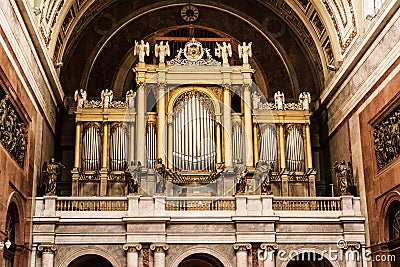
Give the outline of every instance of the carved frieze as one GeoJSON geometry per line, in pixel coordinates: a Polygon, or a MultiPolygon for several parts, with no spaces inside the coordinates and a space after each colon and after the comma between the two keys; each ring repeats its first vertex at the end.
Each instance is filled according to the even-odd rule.
{"type": "Polygon", "coordinates": [[[26,152],[27,148],[27,126],[18,115],[16,110],[11,103],[8,96],[0,91],[0,138],[1,142],[4,147],[11,155],[15,159],[19,166],[23,167],[26,152]]]}
{"type": "Polygon", "coordinates": [[[378,171],[400,155],[400,122],[399,124],[400,116],[400,107],[399,107],[394,111],[381,122],[374,127],[374,140],[375,152],[378,169],[378,171]]]}

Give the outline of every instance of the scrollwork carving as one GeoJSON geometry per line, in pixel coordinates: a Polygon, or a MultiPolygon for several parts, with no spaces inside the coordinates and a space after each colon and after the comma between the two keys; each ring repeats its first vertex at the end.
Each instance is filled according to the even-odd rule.
{"type": "Polygon", "coordinates": [[[400,155],[400,107],[399,107],[381,122],[374,127],[374,140],[375,152],[378,170],[382,169],[385,166],[400,155]]]}
{"type": "Polygon", "coordinates": [[[12,104],[11,104],[8,96],[4,95],[0,101],[0,139],[2,144],[5,148],[11,155],[15,159],[19,166],[23,167],[26,152],[27,148],[27,125],[21,120],[12,104]]]}

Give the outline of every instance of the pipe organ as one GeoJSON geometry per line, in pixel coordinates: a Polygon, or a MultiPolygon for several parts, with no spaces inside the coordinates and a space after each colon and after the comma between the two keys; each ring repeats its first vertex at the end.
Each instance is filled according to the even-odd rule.
{"type": "Polygon", "coordinates": [[[296,102],[285,103],[283,94],[278,92],[274,95],[275,103],[268,102],[260,93],[252,81],[253,70],[249,64],[238,66],[226,66],[217,61],[193,39],[189,44],[193,54],[184,53],[185,57],[180,53],[172,60],[162,65],[151,65],[140,62],[132,71],[136,73],[137,85],[136,93],[128,92],[125,99],[111,101],[112,97],[89,101],[85,99],[76,107],[76,141],[74,168],[72,172],[73,195],[85,195],[114,196],[126,194],[126,182],[124,178],[124,172],[140,164],[140,175],[131,175],[141,179],[139,194],[150,195],[161,189],[160,178],[157,173],[163,173],[159,159],[165,165],[169,175],[179,181],[179,185],[167,186],[164,193],[168,195],[219,195],[234,194],[236,177],[235,166],[239,165],[247,167],[246,178],[248,183],[252,185],[252,194],[260,194],[260,178],[254,174],[258,172],[259,162],[272,166],[271,186],[273,194],[287,196],[315,196],[315,172],[312,168],[309,103],[296,102]],[[231,112],[231,91],[241,92],[243,113],[231,112]],[[150,112],[146,106],[148,93],[151,89],[156,98],[157,112],[150,112]],[[221,164],[225,166],[223,174],[219,172],[217,180],[211,179],[221,164]]]}

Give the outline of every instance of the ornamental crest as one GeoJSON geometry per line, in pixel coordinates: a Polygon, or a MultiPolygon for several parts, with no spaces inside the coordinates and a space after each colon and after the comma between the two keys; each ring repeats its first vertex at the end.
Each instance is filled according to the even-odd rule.
{"type": "Polygon", "coordinates": [[[204,50],[201,43],[195,40],[195,38],[192,38],[192,40],[186,43],[185,47],[184,48],[184,55],[188,60],[192,61],[196,61],[202,58],[204,54],[204,50]]]}

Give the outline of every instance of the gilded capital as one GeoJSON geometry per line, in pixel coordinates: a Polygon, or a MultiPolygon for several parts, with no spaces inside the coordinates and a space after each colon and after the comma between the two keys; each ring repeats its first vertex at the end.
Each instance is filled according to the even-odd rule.
{"type": "Polygon", "coordinates": [[[234,250],[241,251],[245,251],[250,250],[252,246],[251,245],[250,243],[235,243],[233,246],[234,250]]]}
{"type": "Polygon", "coordinates": [[[141,250],[142,249],[142,245],[138,243],[127,243],[123,245],[123,249],[128,252],[136,252],[141,250]]]}

